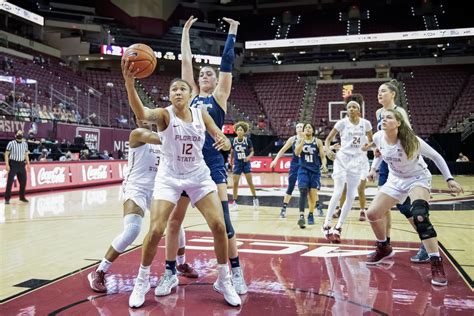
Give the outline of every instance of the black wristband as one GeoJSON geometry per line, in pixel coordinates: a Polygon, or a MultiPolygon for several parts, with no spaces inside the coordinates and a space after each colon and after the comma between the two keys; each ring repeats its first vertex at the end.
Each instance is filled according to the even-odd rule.
{"type": "Polygon", "coordinates": [[[449,178],[445,181],[448,182],[452,180],[454,181],[454,178],[449,178]]]}

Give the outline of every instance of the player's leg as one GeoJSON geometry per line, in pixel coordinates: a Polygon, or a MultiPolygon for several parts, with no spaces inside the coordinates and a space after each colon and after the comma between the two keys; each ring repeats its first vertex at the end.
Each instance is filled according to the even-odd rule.
{"type": "Polygon", "coordinates": [[[107,290],[105,280],[105,275],[114,261],[132,244],[141,231],[142,220],[144,216],[144,211],[142,210],[146,208],[147,203],[144,196],[136,192],[134,199],[127,199],[123,205],[123,231],[113,239],[111,244],[96,270],[88,274],[89,285],[94,292],[105,293],[107,290]],[[138,204],[142,204],[141,208],[138,204]]]}

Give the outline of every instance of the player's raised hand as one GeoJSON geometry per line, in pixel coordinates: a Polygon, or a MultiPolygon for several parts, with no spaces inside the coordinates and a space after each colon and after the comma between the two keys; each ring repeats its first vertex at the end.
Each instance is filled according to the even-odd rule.
{"type": "Polygon", "coordinates": [[[198,20],[198,18],[194,18],[194,16],[190,16],[190,17],[186,22],[183,27],[183,30],[188,31],[189,31],[189,30],[194,23],[198,20]]]}

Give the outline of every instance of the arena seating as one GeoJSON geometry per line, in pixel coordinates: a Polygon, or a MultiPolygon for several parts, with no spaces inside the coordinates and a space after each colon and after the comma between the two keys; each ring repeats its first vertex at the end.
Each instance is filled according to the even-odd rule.
{"type": "Polygon", "coordinates": [[[469,77],[469,67],[460,67],[452,66],[450,67],[414,67],[411,69],[413,73],[413,78],[404,79],[408,103],[408,108],[411,114],[412,123],[415,130],[419,135],[424,137],[434,133],[438,133],[444,125],[454,103],[461,93],[469,77]]]}

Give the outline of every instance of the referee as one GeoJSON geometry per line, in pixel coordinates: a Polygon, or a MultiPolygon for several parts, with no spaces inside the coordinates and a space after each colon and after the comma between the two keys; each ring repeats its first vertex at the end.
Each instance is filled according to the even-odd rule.
{"type": "Polygon", "coordinates": [[[27,179],[27,174],[25,166],[25,162],[28,169],[30,165],[28,146],[27,142],[23,138],[23,130],[18,130],[16,134],[15,139],[9,142],[6,149],[5,154],[6,171],[8,172],[8,177],[6,189],[5,194],[5,204],[10,204],[11,192],[12,187],[15,175],[17,177],[20,187],[19,193],[20,201],[28,203],[28,201],[25,196],[25,191],[27,179]]]}

